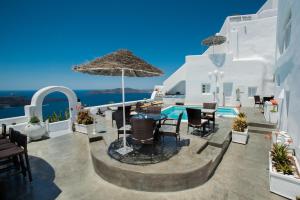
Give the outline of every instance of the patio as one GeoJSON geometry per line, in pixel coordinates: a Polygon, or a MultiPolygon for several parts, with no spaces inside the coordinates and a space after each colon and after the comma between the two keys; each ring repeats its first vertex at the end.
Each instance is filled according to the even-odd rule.
{"type": "MultiPolygon", "coordinates": [[[[200,186],[195,187],[191,189],[174,192],[146,192],[127,189],[108,183],[96,174],[93,168],[87,136],[79,133],[74,133],[48,140],[37,142],[33,142],[28,145],[33,176],[33,182],[30,184],[20,176],[8,178],[2,178],[0,182],[0,188],[1,199],[75,199],[178,199],[284,199],[281,197],[269,192],[268,171],[268,152],[270,148],[270,141],[265,138],[264,134],[258,133],[251,133],[247,146],[231,143],[221,162],[215,172],[209,180],[200,186]]],[[[182,124],[182,134],[186,132],[185,124],[182,124]]],[[[257,113],[251,113],[249,117],[255,116],[260,115],[257,113]]]]}

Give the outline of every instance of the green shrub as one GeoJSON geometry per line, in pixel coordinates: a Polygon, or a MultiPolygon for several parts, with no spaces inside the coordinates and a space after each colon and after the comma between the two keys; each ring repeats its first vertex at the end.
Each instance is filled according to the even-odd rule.
{"type": "Polygon", "coordinates": [[[79,111],[78,114],[77,123],[80,124],[88,125],[93,124],[93,119],[90,115],[89,111],[83,110],[81,111],[79,111]]]}
{"type": "Polygon", "coordinates": [[[232,128],[234,131],[243,132],[244,132],[248,125],[246,119],[247,118],[242,118],[238,117],[234,119],[233,123],[232,128]]]}
{"type": "Polygon", "coordinates": [[[35,124],[40,123],[40,121],[38,117],[36,116],[34,116],[30,118],[30,122],[31,124],[35,124]]]}
{"type": "Polygon", "coordinates": [[[242,118],[246,118],[246,114],[244,112],[240,112],[237,117],[242,118]]]}
{"type": "Polygon", "coordinates": [[[274,143],[271,151],[271,155],[274,167],[275,167],[278,172],[282,172],[284,174],[292,175],[293,173],[292,166],[291,168],[292,163],[288,155],[288,149],[286,145],[282,144],[274,143]]]}
{"type": "Polygon", "coordinates": [[[61,112],[60,111],[58,115],[56,112],[53,112],[53,114],[47,117],[47,118],[50,124],[51,123],[61,121],[66,120],[70,118],[70,114],[68,108],[64,113],[64,114],[61,112]]]}

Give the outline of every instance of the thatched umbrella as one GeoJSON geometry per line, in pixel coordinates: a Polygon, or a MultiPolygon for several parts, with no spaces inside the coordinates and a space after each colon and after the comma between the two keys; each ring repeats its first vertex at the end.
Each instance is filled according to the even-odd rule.
{"type": "Polygon", "coordinates": [[[127,50],[120,50],[96,59],[86,64],[78,65],[79,66],[74,66],[73,70],[79,72],[86,73],[94,75],[113,76],[122,76],[122,92],[123,114],[124,137],[123,140],[124,144],[122,148],[118,152],[123,155],[128,153],[133,150],[127,146],[126,141],[125,118],[125,105],[124,82],[124,76],[133,77],[148,77],[159,76],[163,74],[163,72],[141,59],[136,56],[131,52],[127,50]]]}
{"type": "Polygon", "coordinates": [[[213,54],[214,52],[214,47],[215,45],[219,45],[223,44],[226,40],[226,37],[225,36],[217,35],[213,35],[215,36],[211,36],[203,40],[202,40],[201,44],[207,46],[213,46],[213,54]]]}

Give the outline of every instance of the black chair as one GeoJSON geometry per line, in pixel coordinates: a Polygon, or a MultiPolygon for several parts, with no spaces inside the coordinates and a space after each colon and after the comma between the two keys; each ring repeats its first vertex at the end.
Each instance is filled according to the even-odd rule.
{"type": "Polygon", "coordinates": [[[186,108],[188,120],[188,124],[187,133],[189,133],[189,127],[192,127],[194,129],[200,129],[202,126],[203,130],[203,134],[207,133],[206,132],[206,125],[208,124],[208,120],[202,118],[202,114],[201,109],[187,108],[186,108]]]}
{"type": "Polygon", "coordinates": [[[154,142],[154,136],[156,128],[156,125],[155,120],[148,118],[149,119],[137,118],[133,118],[131,119],[132,135],[132,139],[135,145],[136,144],[143,144],[152,145],[152,154],[153,156],[154,142]]]}
{"type": "MultiPolygon", "coordinates": [[[[125,106],[125,114],[126,124],[130,124],[130,120],[131,106],[125,106]]],[[[121,106],[122,107],[118,107],[117,111],[113,112],[112,115],[112,128],[114,125],[113,121],[114,122],[115,120],[116,122],[115,117],[114,113],[118,111],[123,111],[123,107],[121,106]]]]}
{"type": "Polygon", "coordinates": [[[6,131],[6,124],[2,124],[1,127],[2,125],[1,136],[0,134],[0,139],[2,139],[6,138],[6,134],[7,136],[6,131]]]}
{"type": "Polygon", "coordinates": [[[159,106],[149,106],[148,108],[147,106],[146,113],[155,114],[160,114],[161,112],[161,107],[159,106]]]}
{"type": "MultiPolygon", "coordinates": [[[[215,113],[213,114],[203,114],[203,119],[207,119],[208,121],[208,125],[211,122],[213,122],[213,132],[215,129],[215,113]]],[[[211,109],[215,110],[217,107],[217,103],[211,102],[213,103],[203,103],[203,109],[211,109]]]]}
{"type": "MultiPolygon", "coordinates": [[[[10,129],[10,133],[9,137],[10,139],[10,143],[13,145],[9,148],[7,148],[0,151],[0,160],[10,161],[14,162],[15,165],[18,170],[19,168],[19,164],[21,167],[21,172],[25,178],[27,171],[30,182],[32,181],[32,177],[30,165],[28,157],[27,146],[27,136],[22,134],[19,132],[12,129],[10,129]],[[24,157],[25,159],[26,166],[24,163],[24,157]]],[[[11,169],[11,166],[7,165],[7,162],[4,162],[5,166],[7,166],[6,168],[2,168],[0,172],[6,171],[11,169]]]]}
{"type": "Polygon", "coordinates": [[[139,113],[143,113],[146,111],[142,108],[143,104],[142,102],[137,102],[136,105],[135,112],[139,113]]]}
{"type": "Polygon", "coordinates": [[[257,105],[260,107],[265,103],[261,101],[260,96],[256,95],[254,97],[254,107],[257,105]]]}
{"type": "Polygon", "coordinates": [[[125,127],[126,134],[131,134],[131,128],[129,124],[126,124],[124,128],[123,124],[124,126],[123,121],[123,112],[122,110],[118,110],[113,113],[113,115],[116,123],[117,129],[118,139],[119,141],[119,136],[120,134],[124,134],[124,129],[125,127]]]}
{"type": "Polygon", "coordinates": [[[175,124],[169,123],[165,123],[171,119],[164,120],[164,121],[161,126],[159,132],[163,139],[163,143],[164,141],[164,137],[167,136],[175,137],[176,139],[176,145],[178,144],[178,140],[180,143],[180,126],[183,114],[183,112],[181,112],[178,117],[176,124],[174,123],[175,124]],[[175,131],[170,131],[170,127],[172,130],[176,126],[175,131]]]}

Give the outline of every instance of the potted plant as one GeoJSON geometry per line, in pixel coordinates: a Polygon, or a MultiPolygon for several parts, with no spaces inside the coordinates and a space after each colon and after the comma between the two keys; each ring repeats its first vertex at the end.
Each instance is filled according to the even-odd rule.
{"type": "Polygon", "coordinates": [[[32,116],[34,117],[31,117],[29,122],[28,123],[25,127],[24,129],[25,133],[28,137],[29,141],[32,140],[36,140],[41,139],[45,134],[46,136],[46,129],[44,125],[37,116],[32,116]]]}
{"type": "Polygon", "coordinates": [[[275,123],[273,124],[277,123],[278,119],[278,116],[277,105],[273,105],[273,109],[271,110],[270,110],[269,114],[270,118],[269,116],[270,123],[275,123]]]}
{"type": "Polygon", "coordinates": [[[288,198],[291,199],[296,199],[300,194],[300,174],[299,170],[300,170],[299,164],[293,152],[289,150],[288,145],[280,143],[274,143],[271,151],[269,154],[269,171],[270,191],[288,198]]]}
{"type": "Polygon", "coordinates": [[[245,113],[243,113],[241,112],[234,120],[232,126],[232,141],[236,143],[246,144],[249,136],[247,126],[248,128],[247,119],[245,113]]]}
{"type": "Polygon", "coordinates": [[[75,130],[82,133],[88,134],[93,132],[94,126],[93,119],[90,114],[89,111],[85,110],[82,110],[78,112],[77,121],[77,123],[75,123],[75,130]]]}

